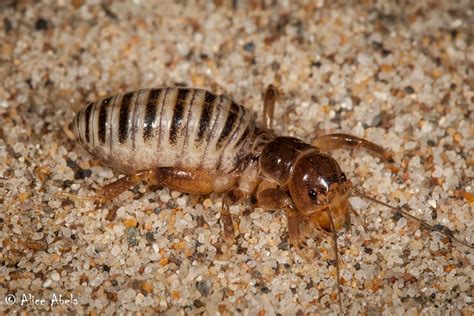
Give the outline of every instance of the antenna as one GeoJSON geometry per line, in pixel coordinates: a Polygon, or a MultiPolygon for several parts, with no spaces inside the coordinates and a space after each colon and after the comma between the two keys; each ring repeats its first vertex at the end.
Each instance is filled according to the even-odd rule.
{"type": "Polygon", "coordinates": [[[340,310],[343,315],[342,298],[342,291],[340,283],[340,275],[339,258],[339,254],[337,240],[337,236],[336,232],[332,215],[330,211],[326,209],[326,213],[327,213],[330,220],[330,225],[332,233],[333,243],[335,254],[336,263],[337,283],[338,290],[339,304],[340,310]]]}
{"type": "MultiPolygon", "coordinates": [[[[350,189],[354,194],[371,201],[386,207],[397,213],[395,214],[400,214],[405,217],[420,223],[422,228],[432,231],[436,231],[456,242],[461,244],[474,250],[474,245],[469,245],[468,243],[454,237],[453,231],[447,227],[441,224],[431,225],[420,219],[412,215],[405,210],[400,207],[396,207],[376,199],[376,198],[372,197],[361,191],[351,186],[350,189]]],[[[404,206],[405,209],[411,209],[407,206],[404,206]]]]}

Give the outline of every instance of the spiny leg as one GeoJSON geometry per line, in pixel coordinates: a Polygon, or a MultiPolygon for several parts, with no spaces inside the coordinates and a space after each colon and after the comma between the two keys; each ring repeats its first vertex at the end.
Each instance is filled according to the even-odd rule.
{"type": "Polygon", "coordinates": [[[275,104],[278,96],[278,92],[276,88],[272,85],[269,85],[266,90],[264,97],[263,104],[264,105],[263,112],[263,124],[264,128],[271,129],[272,129],[274,113],[275,104]]]}
{"type": "Polygon", "coordinates": [[[60,192],[59,195],[80,200],[90,200],[103,203],[112,199],[119,195],[124,191],[142,181],[146,181],[150,184],[162,185],[183,192],[193,194],[208,194],[212,192],[223,192],[232,186],[235,182],[234,176],[229,176],[217,174],[212,174],[204,171],[191,169],[166,167],[148,170],[138,172],[132,175],[127,175],[117,180],[98,189],[95,196],[89,197],[77,196],[73,194],[60,192]]]}
{"type": "Polygon", "coordinates": [[[225,194],[221,210],[221,219],[223,224],[224,232],[224,237],[227,242],[232,243],[235,241],[235,234],[234,230],[232,217],[229,209],[231,205],[235,205],[242,201],[246,197],[243,191],[237,188],[233,188],[225,194]]]}
{"type": "Polygon", "coordinates": [[[93,201],[102,204],[106,202],[111,200],[119,195],[129,188],[137,184],[142,181],[151,179],[153,174],[154,174],[154,170],[147,170],[138,172],[132,175],[127,175],[113,182],[103,186],[99,188],[94,196],[79,196],[69,193],[63,192],[59,192],[58,195],[69,198],[79,200],[93,201]]]}
{"type": "Polygon", "coordinates": [[[393,162],[391,153],[380,146],[367,140],[352,135],[341,133],[336,133],[332,134],[329,134],[318,137],[312,141],[312,145],[317,147],[323,151],[327,151],[326,152],[344,147],[351,148],[362,148],[379,157],[389,162],[393,162]]]}

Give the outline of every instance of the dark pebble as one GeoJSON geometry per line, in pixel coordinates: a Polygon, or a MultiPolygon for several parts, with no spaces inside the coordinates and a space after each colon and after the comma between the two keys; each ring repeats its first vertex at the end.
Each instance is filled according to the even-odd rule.
{"type": "Polygon", "coordinates": [[[382,115],[380,114],[376,114],[378,115],[375,115],[372,121],[371,125],[377,127],[379,127],[381,125],[382,121],[382,115]]]}
{"type": "Polygon", "coordinates": [[[203,227],[205,225],[206,221],[205,221],[203,216],[197,216],[196,221],[197,228],[198,227],[203,227]]]}
{"type": "Polygon", "coordinates": [[[159,214],[160,214],[162,209],[159,207],[157,207],[154,209],[154,213],[158,215],[159,214]]]}
{"type": "Polygon", "coordinates": [[[36,21],[35,25],[35,29],[38,30],[46,30],[48,27],[48,21],[42,18],[38,18],[36,21]]]}
{"type": "Polygon", "coordinates": [[[262,292],[267,294],[271,292],[271,291],[268,287],[264,286],[261,288],[261,290],[262,292]]]}
{"type": "Polygon", "coordinates": [[[66,158],[66,163],[69,168],[74,169],[78,168],[78,166],[77,162],[68,158],[66,158]]]}
{"type": "Polygon", "coordinates": [[[396,221],[400,220],[403,216],[402,215],[400,212],[396,212],[392,217],[393,220],[396,221]]]}
{"type": "Polygon", "coordinates": [[[404,89],[404,92],[408,94],[413,94],[415,92],[414,88],[410,86],[406,86],[404,89]]]}
{"type": "Polygon", "coordinates": [[[356,270],[360,270],[361,268],[360,263],[356,263],[354,267],[355,267],[356,270]]]}
{"type": "Polygon", "coordinates": [[[193,301],[193,305],[197,308],[200,308],[205,306],[200,300],[196,299],[193,301]]]}
{"type": "Polygon", "coordinates": [[[209,285],[207,281],[200,281],[196,282],[196,287],[201,294],[201,295],[206,296],[208,296],[210,293],[210,283],[209,285]]]}
{"type": "Polygon", "coordinates": [[[105,4],[102,4],[101,7],[106,15],[108,17],[114,20],[118,20],[118,16],[105,4]]]}
{"type": "Polygon", "coordinates": [[[12,24],[10,20],[6,17],[5,17],[3,21],[5,33],[9,33],[12,29],[12,24]]]}
{"type": "Polygon", "coordinates": [[[427,143],[428,145],[432,147],[436,146],[436,142],[432,140],[428,140],[427,143]]]}
{"type": "Polygon", "coordinates": [[[379,42],[375,41],[371,43],[373,44],[372,45],[375,50],[379,50],[383,49],[383,44],[379,42]]]}
{"type": "Polygon", "coordinates": [[[153,242],[155,240],[154,235],[152,232],[147,232],[146,235],[146,240],[150,242],[153,242]]]}
{"type": "Polygon", "coordinates": [[[289,245],[287,241],[285,240],[281,242],[278,245],[278,249],[283,250],[287,250],[289,249],[289,245]]]}
{"type": "Polygon", "coordinates": [[[257,279],[261,279],[262,277],[261,271],[260,273],[258,270],[251,270],[250,275],[251,273],[252,278],[257,279]]]}
{"type": "Polygon", "coordinates": [[[392,53],[391,51],[384,48],[383,50],[382,48],[382,57],[385,57],[391,54],[392,53]]]}
{"type": "Polygon", "coordinates": [[[64,180],[62,186],[65,188],[69,187],[74,183],[70,180],[64,180]]]}
{"type": "Polygon", "coordinates": [[[253,42],[249,42],[245,44],[244,45],[243,47],[245,51],[252,53],[255,51],[255,46],[253,42]]]}
{"type": "Polygon", "coordinates": [[[137,229],[135,228],[128,228],[127,231],[128,237],[127,235],[127,240],[130,246],[137,246],[138,244],[137,238],[136,237],[137,229]]]}
{"type": "Polygon", "coordinates": [[[373,253],[373,249],[366,247],[364,247],[364,252],[370,255],[371,254],[373,253]]]}
{"type": "Polygon", "coordinates": [[[92,171],[89,169],[80,169],[75,173],[74,178],[77,180],[87,178],[91,176],[92,175],[92,171]]]}
{"type": "Polygon", "coordinates": [[[108,265],[104,264],[102,267],[105,272],[109,272],[110,271],[110,267],[108,265]]]}
{"type": "Polygon", "coordinates": [[[320,68],[322,64],[320,61],[315,61],[317,62],[312,62],[311,65],[313,67],[320,68]]]}

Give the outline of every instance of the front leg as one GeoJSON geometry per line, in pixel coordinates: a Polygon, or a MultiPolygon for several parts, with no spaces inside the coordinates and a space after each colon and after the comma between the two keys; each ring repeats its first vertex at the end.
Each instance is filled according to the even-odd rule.
{"type": "Polygon", "coordinates": [[[300,230],[300,223],[304,219],[299,213],[288,195],[275,184],[270,182],[264,181],[259,186],[257,193],[258,206],[268,210],[274,210],[283,208],[287,216],[289,241],[299,256],[306,260],[308,262],[310,262],[310,258],[301,250],[301,244],[303,241],[303,237],[300,230]]]}

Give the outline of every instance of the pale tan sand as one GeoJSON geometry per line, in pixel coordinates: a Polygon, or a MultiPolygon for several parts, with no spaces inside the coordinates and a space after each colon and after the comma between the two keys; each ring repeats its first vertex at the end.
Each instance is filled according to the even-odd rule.
{"type": "MultiPolygon", "coordinates": [[[[3,1],[0,5],[0,255],[0,312],[9,313],[16,311],[90,314],[134,311],[191,314],[295,315],[339,313],[331,241],[308,240],[308,250],[319,253],[311,264],[303,262],[287,243],[286,219],[282,211],[264,212],[249,203],[231,208],[241,232],[236,243],[228,252],[220,243],[219,196],[199,200],[167,189],[151,190],[144,185],[133,188],[105,206],[95,208],[91,203],[73,202],[55,197],[57,191],[93,196],[95,188],[120,176],[98,163],[63,132],[74,115],[72,104],[80,105],[107,95],[140,88],[183,84],[223,92],[255,111],[257,119],[261,119],[261,97],[266,84],[277,84],[283,95],[276,110],[276,131],[308,140],[325,132],[347,132],[375,141],[394,151],[399,173],[393,174],[379,160],[361,152],[339,151],[334,154],[349,178],[372,195],[396,205],[410,204],[413,214],[431,222],[446,225],[469,244],[474,242],[473,206],[462,194],[474,191],[474,169],[473,11],[470,1],[407,1],[405,6],[392,1],[338,2],[327,1],[287,2],[271,6],[271,1],[216,5],[210,1],[180,1],[189,5],[165,1],[153,6],[151,1],[115,1],[111,4],[95,5],[80,0],[66,1],[49,0],[34,5],[32,1],[3,1]],[[46,305],[20,305],[23,294],[46,300],[46,305]],[[52,294],[74,299],[68,304],[51,305],[52,294]],[[4,301],[10,293],[18,300],[11,306],[4,301]]],[[[356,220],[349,230],[340,231],[338,240],[342,257],[343,305],[350,314],[472,315],[474,250],[447,242],[441,235],[420,230],[418,225],[404,219],[394,221],[388,209],[353,198],[352,202],[367,223],[367,235],[356,220]]]]}

